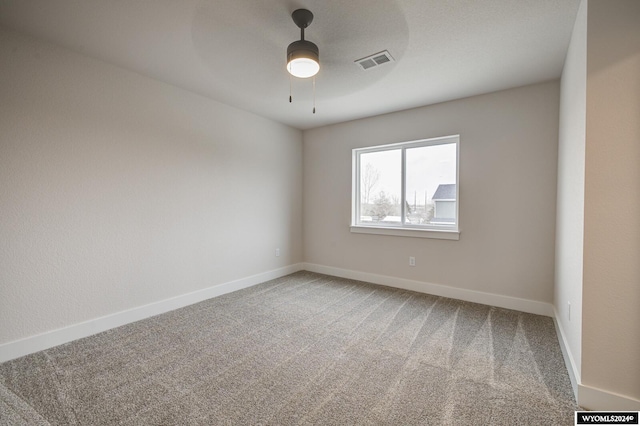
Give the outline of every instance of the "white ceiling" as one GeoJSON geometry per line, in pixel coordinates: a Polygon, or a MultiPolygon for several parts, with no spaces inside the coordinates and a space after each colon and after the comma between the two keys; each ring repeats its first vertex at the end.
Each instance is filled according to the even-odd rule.
{"type": "Polygon", "coordinates": [[[240,108],[301,129],[305,129],[489,92],[554,79],[560,76],[578,6],[579,0],[93,0],[0,0],[0,24],[240,108]],[[312,114],[312,83],[309,79],[293,81],[293,104],[288,102],[290,80],[285,69],[286,47],[301,34],[289,15],[297,8],[308,8],[316,16],[304,35],[319,46],[321,70],[316,79],[316,114],[312,114]],[[353,61],[386,49],[396,61],[364,72],[353,61]]]}

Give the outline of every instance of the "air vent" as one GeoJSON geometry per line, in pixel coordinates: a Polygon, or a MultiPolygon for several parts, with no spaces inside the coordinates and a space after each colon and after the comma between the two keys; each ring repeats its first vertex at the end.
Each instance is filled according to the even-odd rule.
{"type": "Polygon", "coordinates": [[[393,57],[385,50],[355,61],[356,64],[363,70],[368,70],[384,64],[394,61],[393,57]]]}

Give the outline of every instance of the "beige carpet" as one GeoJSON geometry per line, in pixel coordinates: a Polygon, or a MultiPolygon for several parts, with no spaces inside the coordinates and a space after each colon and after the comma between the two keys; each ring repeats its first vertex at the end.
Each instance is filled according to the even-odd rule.
{"type": "Polygon", "coordinates": [[[573,425],[575,403],[551,318],[544,317],[305,272],[295,274],[12,361],[0,364],[0,424],[100,425],[105,424],[145,425],[162,424],[245,425],[249,424],[388,425],[486,425],[490,424],[573,425]]]}

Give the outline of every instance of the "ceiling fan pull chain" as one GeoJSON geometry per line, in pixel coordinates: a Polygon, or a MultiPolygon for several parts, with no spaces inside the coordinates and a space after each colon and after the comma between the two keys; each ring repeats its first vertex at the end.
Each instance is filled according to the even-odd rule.
{"type": "Polygon", "coordinates": [[[316,80],[314,75],[313,78],[313,114],[317,113],[316,112],[316,105],[315,107],[316,101],[316,80]]]}
{"type": "Polygon", "coordinates": [[[289,101],[291,104],[292,100],[292,76],[293,75],[289,74],[290,86],[290,90],[289,101]]]}

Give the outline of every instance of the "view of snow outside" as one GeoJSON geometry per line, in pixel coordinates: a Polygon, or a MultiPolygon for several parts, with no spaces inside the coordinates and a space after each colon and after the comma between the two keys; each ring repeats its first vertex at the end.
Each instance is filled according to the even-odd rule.
{"type": "Polygon", "coordinates": [[[401,224],[401,202],[405,202],[406,223],[418,225],[431,223],[434,216],[434,202],[432,198],[440,184],[456,184],[457,167],[455,142],[406,149],[406,189],[405,196],[401,198],[402,152],[400,148],[391,150],[365,153],[360,154],[360,223],[380,222],[401,224]]]}

